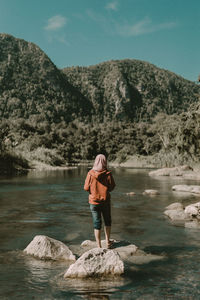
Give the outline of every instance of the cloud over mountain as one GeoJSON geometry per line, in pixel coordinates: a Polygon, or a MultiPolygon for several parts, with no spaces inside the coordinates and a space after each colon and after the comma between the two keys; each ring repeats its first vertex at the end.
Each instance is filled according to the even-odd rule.
{"type": "Polygon", "coordinates": [[[48,19],[47,25],[45,26],[45,30],[50,31],[54,31],[64,27],[65,26],[67,22],[67,18],[60,15],[56,15],[48,19]]]}

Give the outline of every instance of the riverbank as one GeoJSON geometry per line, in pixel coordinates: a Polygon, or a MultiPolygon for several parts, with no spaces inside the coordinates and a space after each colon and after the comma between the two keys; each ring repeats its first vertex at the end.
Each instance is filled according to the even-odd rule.
{"type": "MultiPolygon", "coordinates": [[[[14,157],[8,156],[10,157],[6,157],[0,158],[0,175],[17,175],[24,174],[32,170],[41,171],[62,170],[76,168],[79,166],[83,166],[92,167],[94,160],[87,160],[76,162],[67,163],[59,166],[57,166],[42,162],[38,160],[27,161],[14,157]]],[[[153,156],[145,156],[135,155],[129,157],[123,162],[117,160],[113,161],[108,161],[108,167],[113,168],[121,167],[128,168],[138,168],[157,169],[161,169],[166,167],[166,165],[161,163],[160,161],[156,161],[156,158],[153,156]]],[[[191,162],[187,164],[190,165],[194,171],[200,172],[200,163],[191,162]]],[[[178,164],[171,162],[171,165],[175,166],[179,166],[182,164],[178,164]]]]}

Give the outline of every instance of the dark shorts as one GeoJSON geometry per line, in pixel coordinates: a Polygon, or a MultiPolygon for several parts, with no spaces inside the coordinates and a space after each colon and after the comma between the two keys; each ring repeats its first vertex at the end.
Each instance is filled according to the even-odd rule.
{"type": "Polygon", "coordinates": [[[111,226],[111,208],[110,201],[106,201],[102,203],[95,205],[97,204],[90,204],[90,208],[92,213],[93,223],[94,229],[101,229],[102,224],[102,220],[101,216],[103,216],[105,226],[111,226]]]}

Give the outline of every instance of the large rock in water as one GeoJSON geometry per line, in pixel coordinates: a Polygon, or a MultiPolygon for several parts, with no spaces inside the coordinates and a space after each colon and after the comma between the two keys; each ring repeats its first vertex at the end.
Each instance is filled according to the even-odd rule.
{"type": "MultiPolygon", "coordinates": [[[[160,260],[164,258],[164,256],[148,253],[140,249],[135,245],[127,241],[116,241],[115,239],[112,249],[114,252],[118,253],[121,258],[126,265],[131,264],[137,264],[135,265],[145,264],[151,262],[151,261],[160,260]]],[[[81,244],[81,248],[86,248],[82,251],[86,250],[90,250],[96,248],[96,241],[86,240],[81,244]]],[[[102,239],[102,247],[106,247],[106,241],[102,239]]]]}
{"type": "Polygon", "coordinates": [[[37,235],[39,236],[35,236],[35,237],[31,242],[24,250],[25,253],[28,254],[32,255],[41,259],[63,260],[71,260],[75,261],[76,259],[71,250],[63,243],[57,240],[56,240],[44,235],[37,235]]]}
{"type": "Polygon", "coordinates": [[[186,192],[192,193],[195,194],[200,194],[200,186],[198,185],[174,185],[172,188],[173,191],[186,192]]]}
{"type": "Polygon", "coordinates": [[[176,221],[182,221],[186,222],[187,221],[191,221],[186,223],[188,228],[196,227],[200,227],[199,225],[200,215],[200,202],[196,202],[198,203],[195,203],[188,205],[184,208],[182,204],[180,203],[174,203],[168,206],[165,211],[164,214],[168,216],[171,220],[176,221]]]}
{"type": "Polygon", "coordinates": [[[180,166],[172,168],[164,168],[152,171],[149,172],[149,175],[152,176],[183,176],[189,172],[193,171],[191,170],[193,169],[189,166],[185,165],[186,166],[180,166]]]}
{"type": "Polygon", "coordinates": [[[69,277],[72,278],[81,278],[95,276],[116,275],[120,275],[124,273],[124,264],[117,252],[112,251],[114,250],[109,250],[104,248],[94,248],[84,253],[75,263],[71,265],[64,275],[65,278],[69,277]]]}

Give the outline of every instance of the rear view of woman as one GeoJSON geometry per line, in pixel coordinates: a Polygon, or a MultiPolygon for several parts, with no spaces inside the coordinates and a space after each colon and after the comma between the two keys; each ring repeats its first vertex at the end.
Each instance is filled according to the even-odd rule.
{"type": "Polygon", "coordinates": [[[101,248],[101,237],[102,217],[103,215],[104,223],[104,227],[105,235],[107,246],[107,248],[111,248],[113,242],[110,240],[111,224],[111,211],[110,192],[115,188],[115,183],[111,172],[107,170],[107,162],[106,157],[102,154],[97,155],[92,169],[88,173],[85,181],[84,190],[89,191],[89,199],[90,207],[92,214],[94,229],[94,233],[97,244],[97,246],[101,248]]]}

